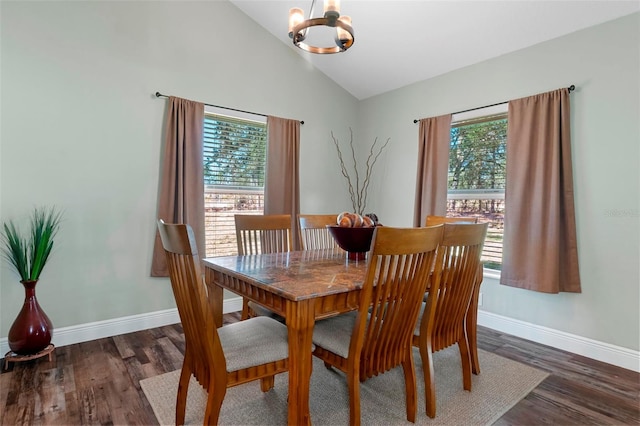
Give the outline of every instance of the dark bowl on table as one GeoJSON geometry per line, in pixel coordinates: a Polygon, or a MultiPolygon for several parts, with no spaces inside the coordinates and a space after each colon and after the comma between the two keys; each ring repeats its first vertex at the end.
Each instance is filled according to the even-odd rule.
{"type": "Polygon", "coordinates": [[[374,227],[359,227],[355,228],[347,227],[341,227],[337,225],[326,225],[339,247],[348,252],[350,259],[357,260],[361,260],[365,258],[366,253],[370,250],[372,238],[376,228],[374,227]]]}

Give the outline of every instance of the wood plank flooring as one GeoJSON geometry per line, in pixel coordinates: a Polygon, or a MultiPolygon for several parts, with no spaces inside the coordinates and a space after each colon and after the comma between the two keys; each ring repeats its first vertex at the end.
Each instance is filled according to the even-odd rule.
{"type": "MultiPolygon", "coordinates": [[[[158,328],[56,348],[51,363],[46,358],[22,363],[9,363],[9,370],[2,370],[0,377],[0,425],[156,425],[157,421],[139,385],[139,380],[180,368],[184,351],[184,338],[181,326],[177,324],[158,328]]],[[[549,372],[550,376],[494,424],[501,425],[640,425],[640,374],[631,371],[479,327],[478,340],[480,348],[549,372]]],[[[233,313],[224,316],[225,323],[239,321],[239,314],[233,313]]]]}

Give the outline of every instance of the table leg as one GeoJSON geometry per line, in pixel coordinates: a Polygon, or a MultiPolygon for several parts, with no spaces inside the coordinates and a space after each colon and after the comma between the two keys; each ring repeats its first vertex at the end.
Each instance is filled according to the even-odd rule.
{"type": "Polygon", "coordinates": [[[480,263],[478,274],[473,290],[471,302],[466,315],[466,321],[467,341],[469,349],[473,374],[477,375],[480,374],[480,368],[478,356],[477,341],[477,322],[479,298],[479,293],[483,278],[483,265],[480,263]]]}
{"type": "Polygon", "coordinates": [[[215,284],[214,271],[206,267],[205,272],[205,283],[207,287],[207,296],[213,315],[216,328],[222,327],[223,321],[223,288],[215,284]]]}
{"type": "Polygon", "coordinates": [[[286,315],[288,331],[289,353],[289,384],[288,425],[311,425],[309,409],[309,391],[312,368],[312,337],[314,322],[314,299],[298,301],[287,301],[286,315]]]}

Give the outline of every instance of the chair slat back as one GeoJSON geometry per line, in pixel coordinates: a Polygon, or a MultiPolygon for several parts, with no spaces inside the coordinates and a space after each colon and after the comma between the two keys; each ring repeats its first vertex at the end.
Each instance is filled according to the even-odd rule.
{"type": "Polygon", "coordinates": [[[472,296],[480,264],[480,259],[488,225],[486,222],[481,224],[444,224],[444,233],[438,249],[434,271],[426,307],[421,321],[420,336],[431,336],[431,346],[433,352],[443,349],[459,341],[464,337],[465,318],[472,296]]]}
{"type": "Polygon", "coordinates": [[[236,233],[239,255],[248,255],[266,253],[275,253],[292,251],[293,246],[292,242],[291,221],[291,215],[237,215],[234,216],[235,221],[236,233]]]}
{"type": "Polygon", "coordinates": [[[441,224],[450,223],[478,223],[478,217],[448,217],[444,216],[428,215],[425,222],[425,226],[433,226],[441,224]]]}
{"type": "Polygon", "coordinates": [[[411,343],[421,304],[429,279],[439,242],[442,236],[442,227],[418,228],[404,228],[380,227],[376,229],[366,276],[361,295],[360,306],[349,349],[349,358],[353,359],[354,355],[360,350],[360,378],[363,380],[393,368],[407,358],[407,351],[411,351],[411,343]]]}
{"type": "Polygon", "coordinates": [[[163,246],[165,250],[173,293],[185,336],[185,362],[191,362],[191,370],[199,382],[203,387],[208,388],[211,372],[226,380],[226,363],[222,347],[216,329],[212,313],[207,300],[207,293],[203,279],[194,235],[190,226],[183,224],[168,224],[160,220],[158,227],[163,246]]]}
{"type": "Polygon", "coordinates": [[[307,250],[333,248],[339,247],[327,228],[326,225],[335,225],[337,222],[337,214],[299,214],[298,219],[300,230],[301,246],[303,250],[307,250]]]}

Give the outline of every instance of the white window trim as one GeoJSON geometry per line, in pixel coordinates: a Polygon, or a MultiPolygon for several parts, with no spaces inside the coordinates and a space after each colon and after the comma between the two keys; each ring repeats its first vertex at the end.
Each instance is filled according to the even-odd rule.
{"type": "Polygon", "coordinates": [[[501,276],[501,271],[492,269],[483,268],[483,278],[489,278],[497,280],[499,280],[501,276]]]}
{"type": "Polygon", "coordinates": [[[456,122],[464,121],[486,116],[504,113],[508,113],[508,103],[505,103],[497,105],[481,108],[455,114],[452,115],[452,123],[454,126],[456,122]]]}
{"type": "MultiPolygon", "coordinates": [[[[486,116],[504,113],[508,113],[508,103],[504,103],[492,106],[459,113],[452,115],[452,125],[462,121],[470,120],[486,116]]],[[[489,269],[483,268],[483,278],[489,278],[499,280],[501,276],[501,271],[499,270],[489,269]]],[[[504,191],[500,191],[498,195],[504,197],[504,191]]]]}
{"type": "MultiPolygon", "coordinates": [[[[205,120],[212,115],[236,121],[237,120],[243,120],[261,124],[266,126],[267,121],[267,117],[262,115],[243,112],[205,105],[204,111],[205,113],[205,120]]],[[[240,188],[229,189],[223,186],[218,186],[209,184],[205,184],[205,196],[207,191],[215,188],[215,192],[218,194],[233,194],[244,193],[249,194],[257,192],[264,194],[264,187],[261,191],[251,190],[247,190],[240,188]]],[[[235,234],[233,234],[233,238],[235,238],[235,234]]],[[[205,227],[205,233],[207,228],[205,227]]]]}
{"type": "Polygon", "coordinates": [[[261,115],[255,114],[236,111],[231,111],[226,109],[205,105],[205,113],[209,114],[213,114],[221,116],[228,117],[234,119],[239,119],[252,121],[262,123],[266,123],[267,117],[261,115]]]}

